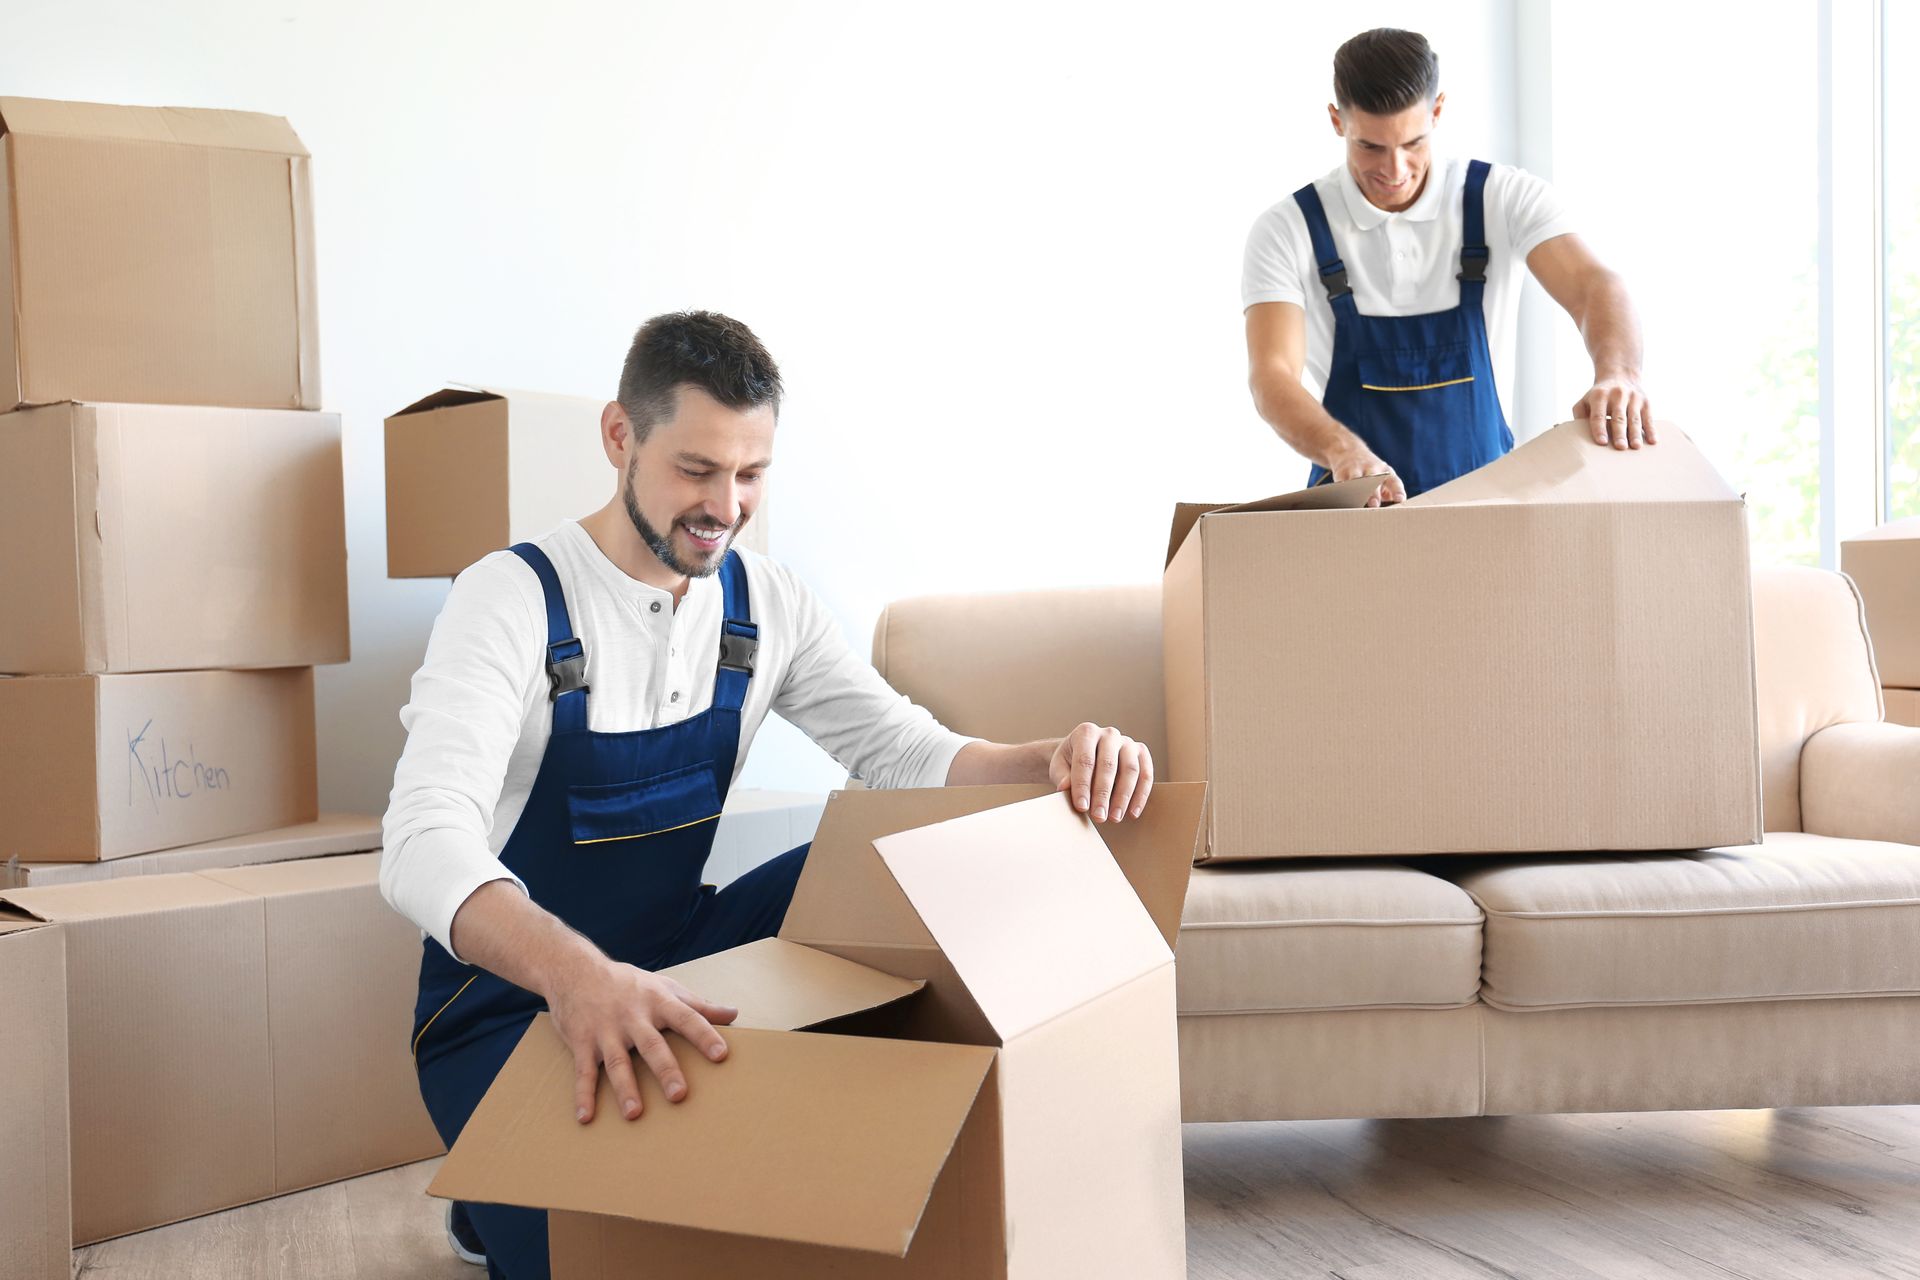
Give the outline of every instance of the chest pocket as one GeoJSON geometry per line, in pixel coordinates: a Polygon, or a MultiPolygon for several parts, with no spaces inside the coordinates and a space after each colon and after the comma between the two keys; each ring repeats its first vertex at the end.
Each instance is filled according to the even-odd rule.
{"type": "Polygon", "coordinates": [[[568,787],[567,802],[571,839],[577,845],[642,839],[712,821],[720,817],[721,803],[714,780],[714,764],[710,760],[649,778],[605,785],[568,787]]]}
{"type": "Polygon", "coordinates": [[[1460,341],[1422,350],[1364,352],[1355,354],[1356,366],[1362,390],[1369,393],[1419,393],[1472,384],[1475,377],[1470,343],[1460,341]]]}

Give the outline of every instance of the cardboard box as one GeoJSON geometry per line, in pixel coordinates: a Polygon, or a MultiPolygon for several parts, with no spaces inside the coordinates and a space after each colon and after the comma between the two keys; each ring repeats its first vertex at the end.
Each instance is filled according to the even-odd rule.
{"type": "Polygon", "coordinates": [[[1697,848],[1758,842],[1762,833],[1745,504],[1678,429],[1666,427],[1656,448],[1627,452],[1593,445],[1584,426],[1568,422],[1477,471],[1394,508],[1362,510],[1374,483],[1351,481],[1237,507],[1181,507],[1174,521],[1162,596],[1170,778],[1210,781],[1208,859],[1697,848]]]}
{"type": "Polygon", "coordinates": [[[0,1263],[0,1272],[18,1280],[69,1280],[71,1273],[71,1237],[68,1211],[69,1181],[67,1003],[63,932],[36,922],[0,920],[0,1030],[0,1081],[5,1081],[7,1104],[0,1108],[0,1263]]]}
{"type": "Polygon", "coordinates": [[[418,1094],[408,1043],[420,948],[418,931],[386,906],[378,889],[376,853],[207,872],[0,891],[0,913],[57,923],[66,939],[73,1239],[82,1244],[434,1155],[441,1148],[418,1094]]]}
{"type": "Polygon", "coordinates": [[[1920,689],[1886,688],[1883,692],[1886,710],[1885,718],[1889,722],[1920,727],[1920,689]]]}
{"type": "Polygon", "coordinates": [[[314,821],[155,852],[91,863],[34,863],[11,860],[0,864],[0,888],[22,888],[87,882],[124,877],[201,871],[379,850],[382,845],[381,819],[368,815],[324,812],[314,821]]]}
{"type": "Polygon", "coordinates": [[[0,612],[0,672],[35,674],[300,666],[347,661],[350,653],[339,417],[330,413],[62,403],[0,415],[0,546],[0,600],[33,604],[0,612]]]}
{"type": "Polygon", "coordinates": [[[318,816],[313,680],[311,667],[255,671],[201,671],[119,675],[0,677],[0,856],[25,862],[97,861],[312,821],[318,816]]]}
{"type": "Polygon", "coordinates": [[[529,1030],[429,1188],[434,1195],[548,1207],[555,1280],[637,1276],[926,1277],[1178,1277],[1186,1273],[1172,948],[1203,803],[1199,787],[1158,787],[1142,821],[1105,829],[1112,851],[1062,797],[1019,787],[834,794],[780,936],[671,970],[697,992],[741,1007],[722,1065],[682,1052],[691,1092],[670,1105],[648,1077],[641,1120],[621,1121],[603,1084],[601,1118],[584,1127],[573,1120],[569,1055],[543,1020],[529,1030]]]}
{"type": "Polygon", "coordinates": [[[316,409],[320,399],[313,221],[308,154],[285,119],[246,112],[132,107],[0,97],[0,407],[71,400],[316,409]]]}
{"type": "MultiPolygon", "coordinates": [[[[495,388],[451,386],[415,402],[386,419],[386,496],[389,578],[452,577],[482,557],[598,510],[613,497],[619,477],[600,446],[599,421],[607,400],[495,388]]],[[[737,546],[765,552],[765,502],[737,538],[737,546]]]]}
{"type": "Polygon", "coordinates": [[[1920,516],[1883,525],[1842,543],[1842,570],[1855,581],[1864,601],[1867,625],[1882,683],[1889,687],[1920,688],[1920,516]]]}

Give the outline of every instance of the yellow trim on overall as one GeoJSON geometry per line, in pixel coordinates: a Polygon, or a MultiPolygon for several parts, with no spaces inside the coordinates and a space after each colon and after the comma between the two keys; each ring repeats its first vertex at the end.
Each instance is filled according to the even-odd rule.
{"type": "Polygon", "coordinates": [[[574,845],[583,845],[627,840],[648,837],[680,830],[717,820],[721,815],[717,813],[707,817],[668,828],[622,836],[598,838],[587,840],[574,840],[574,845]]]}
{"type": "Polygon", "coordinates": [[[418,1047],[427,1031],[433,1023],[480,975],[477,971],[454,994],[427,1021],[416,1036],[412,1048],[412,1054],[417,1058],[418,1047]]]}
{"type": "Polygon", "coordinates": [[[1475,376],[1469,375],[1467,377],[1417,386],[1401,387],[1390,387],[1367,384],[1361,384],[1362,389],[1371,391],[1390,392],[1413,392],[1439,388],[1473,382],[1475,376]]]}

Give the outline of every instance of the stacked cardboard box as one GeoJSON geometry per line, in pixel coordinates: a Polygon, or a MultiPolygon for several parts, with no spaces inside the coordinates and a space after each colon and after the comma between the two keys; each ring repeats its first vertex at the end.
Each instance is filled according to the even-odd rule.
{"type": "Polygon", "coordinates": [[[1920,727],[1920,516],[1883,525],[1842,544],[1842,568],[1857,584],[1865,604],[1866,622],[1883,687],[1887,721],[1920,727]]]}
{"type": "MultiPolygon", "coordinates": [[[[70,1113],[72,1240],[83,1244],[436,1154],[441,1148],[418,1096],[404,1029],[412,1014],[418,933],[379,898],[376,852],[239,868],[0,891],[0,930],[38,922],[64,938],[65,1033],[50,1019],[8,1024],[7,1044],[27,1039],[69,1064],[70,1108],[56,1112],[64,1138],[70,1113]]],[[[65,1226],[66,1190],[62,1185],[56,1218],[65,1226]]],[[[0,962],[10,936],[0,932],[0,962]]]]}
{"type": "MultiPolygon", "coordinates": [[[[0,991],[11,997],[61,948],[61,1012],[8,1013],[4,1075],[12,1085],[58,1058],[61,1098],[27,1103],[48,1126],[40,1137],[7,1128],[7,1149],[47,1146],[45,1194],[8,1186],[2,1203],[51,1204],[66,1239],[65,1131],[72,1114],[74,1220],[81,1243],[433,1152],[435,1141],[404,1058],[418,936],[380,901],[369,856],[220,871],[240,864],[375,848],[372,820],[318,815],[313,666],[349,659],[340,421],[320,408],[308,154],[284,119],[239,112],[133,108],[0,97],[0,541],[0,884],[25,885],[0,904],[0,991]],[[50,1139],[60,1136],[57,1196],[50,1139]]],[[[0,1254],[17,1257],[13,1229],[0,1220],[0,1254]]]]}
{"type": "Polygon", "coordinates": [[[349,657],[339,418],[320,412],[308,156],[286,121],[248,113],[134,108],[2,98],[0,157],[10,196],[0,218],[0,405],[0,536],[12,550],[0,568],[0,748],[0,855],[33,862],[98,861],[310,821],[317,817],[312,666],[349,657]]]}

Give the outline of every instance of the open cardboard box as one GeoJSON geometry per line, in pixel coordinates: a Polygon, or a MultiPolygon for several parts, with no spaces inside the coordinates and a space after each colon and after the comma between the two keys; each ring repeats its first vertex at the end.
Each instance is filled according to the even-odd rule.
{"type": "MultiPolygon", "coordinates": [[[[617,476],[600,445],[599,425],[605,399],[455,384],[417,400],[385,419],[385,471],[389,578],[453,577],[486,555],[540,535],[564,521],[590,514],[614,495],[617,476]]],[[[765,502],[735,540],[738,546],[765,553],[765,502]]]]}
{"type": "Polygon", "coordinates": [[[428,1188],[435,1195],[548,1209],[554,1277],[774,1276],[803,1278],[1174,1277],[1185,1275],[1173,949],[1205,795],[1201,785],[1158,785],[1142,819],[1095,829],[1060,796],[1027,786],[839,793],[832,796],[780,936],[669,970],[698,994],[739,1006],[726,1062],[713,1065],[678,1044],[689,1096],[670,1105],[642,1067],[645,1114],[621,1121],[603,1079],[599,1117],[584,1127],[573,1118],[571,1057],[542,1017],[528,1031],[428,1188]]]}
{"type": "Polygon", "coordinates": [[[1568,422],[1478,470],[1391,509],[1362,510],[1378,481],[1358,479],[1233,507],[1180,506],[1173,521],[1162,597],[1169,778],[1209,780],[1211,806],[1204,859],[1674,849],[1756,843],[1762,832],[1745,503],[1679,429],[1663,426],[1659,445],[1629,452],[1594,445],[1584,424],[1568,422]]]}

